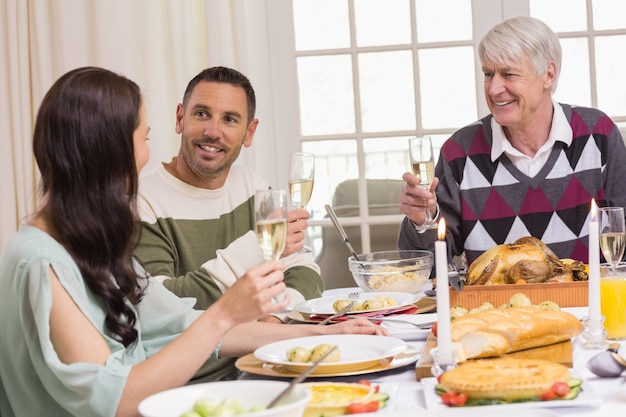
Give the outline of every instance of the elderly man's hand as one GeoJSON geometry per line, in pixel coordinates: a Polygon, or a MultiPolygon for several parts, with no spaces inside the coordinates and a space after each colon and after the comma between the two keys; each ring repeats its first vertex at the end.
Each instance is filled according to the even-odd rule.
{"type": "Polygon", "coordinates": [[[431,218],[435,217],[437,209],[436,205],[437,201],[436,195],[434,191],[439,181],[436,176],[433,180],[429,190],[420,186],[420,178],[407,171],[402,178],[406,183],[402,188],[399,203],[399,208],[408,218],[412,220],[414,224],[419,225],[424,224],[426,217],[426,208],[430,209],[431,218]]]}

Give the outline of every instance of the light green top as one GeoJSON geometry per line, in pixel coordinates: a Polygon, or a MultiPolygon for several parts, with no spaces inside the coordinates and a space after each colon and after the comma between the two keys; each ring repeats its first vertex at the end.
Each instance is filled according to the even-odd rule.
{"type": "Polygon", "coordinates": [[[0,413],[1,417],[26,416],[114,416],[127,378],[133,365],[151,356],[173,340],[202,313],[192,309],[196,300],[179,298],[150,278],[143,300],[133,308],[137,316],[138,341],[127,348],[109,336],[105,326],[105,310],[84,282],[77,266],[67,251],[46,233],[34,227],[22,226],[0,255],[0,330],[0,413]],[[107,342],[111,353],[105,365],[83,363],[63,364],[59,359],[50,340],[49,319],[52,299],[48,273],[49,267],[53,268],[61,283],[81,310],[107,342]]]}

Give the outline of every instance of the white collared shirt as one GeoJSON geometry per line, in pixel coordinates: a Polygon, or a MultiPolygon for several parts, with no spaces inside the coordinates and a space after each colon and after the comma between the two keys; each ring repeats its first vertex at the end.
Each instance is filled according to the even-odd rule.
{"type": "Polygon", "coordinates": [[[550,155],[552,149],[556,141],[560,141],[569,146],[572,140],[572,130],[560,104],[553,99],[552,101],[554,110],[551,128],[548,139],[536,153],[533,157],[529,157],[513,147],[505,135],[502,126],[497,123],[493,117],[491,121],[491,126],[493,134],[493,140],[491,154],[491,158],[494,163],[504,152],[517,168],[526,175],[533,178],[541,169],[547,161],[550,155]]]}

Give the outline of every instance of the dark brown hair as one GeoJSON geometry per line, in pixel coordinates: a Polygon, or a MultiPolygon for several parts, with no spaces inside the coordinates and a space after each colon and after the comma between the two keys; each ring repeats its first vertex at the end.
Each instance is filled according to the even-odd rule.
{"type": "Polygon", "coordinates": [[[57,238],[73,257],[88,288],[102,300],[106,315],[106,326],[115,338],[127,346],[136,341],[138,335],[134,325],[137,319],[128,302],[137,304],[144,294],[137,273],[133,266],[132,253],[137,238],[134,227],[138,176],[134,155],[133,134],[139,123],[139,115],[142,99],[139,87],[131,80],[102,68],[86,67],[70,71],[57,80],[46,94],[38,111],[33,140],[34,153],[41,175],[41,190],[45,197],[43,211],[51,222],[57,238]]]}
{"type": "Polygon", "coordinates": [[[255,93],[250,81],[245,75],[233,69],[219,66],[205,69],[195,76],[188,84],[183,97],[183,105],[185,107],[193,90],[199,82],[212,82],[229,84],[233,86],[242,88],[245,92],[247,100],[248,114],[248,124],[254,119],[256,108],[256,102],[255,93]]]}

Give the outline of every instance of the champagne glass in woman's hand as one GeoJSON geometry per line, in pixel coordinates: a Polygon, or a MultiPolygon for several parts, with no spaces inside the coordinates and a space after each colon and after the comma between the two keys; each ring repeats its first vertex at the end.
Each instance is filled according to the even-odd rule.
{"type": "Polygon", "coordinates": [[[285,247],[287,234],[287,202],[285,190],[275,190],[269,189],[257,191],[254,198],[255,210],[255,229],[261,249],[266,260],[279,259],[285,247]]]}
{"type": "Polygon", "coordinates": [[[626,241],[625,238],[626,228],[625,230],[624,210],[622,207],[603,207],[599,209],[600,246],[605,259],[611,266],[613,272],[621,260],[624,253],[626,241]]]}
{"type": "MultiPolygon", "coordinates": [[[[434,160],[432,144],[430,137],[417,137],[409,139],[409,153],[411,166],[413,174],[420,179],[420,186],[426,189],[430,189],[430,185],[434,178],[434,160]]],[[[418,227],[418,231],[424,231],[428,229],[436,229],[438,226],[431,216],[430,209],[426,206],[426,218],[424,224],[418,227]]]]}
{"type": "MultiPolygon", "coordinates": [[[[291,154],[290,158],[288,182],[290,197],[293,208],[304,209],[310,201],[312,194],[314,182],[315,164],[315,157],[313,153],[297,152],[291,154]]],[[[300,251],[304,253],[312,251],[306,246],[300,251]]]]}

